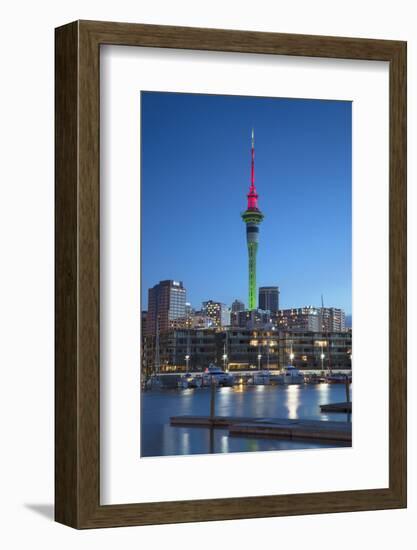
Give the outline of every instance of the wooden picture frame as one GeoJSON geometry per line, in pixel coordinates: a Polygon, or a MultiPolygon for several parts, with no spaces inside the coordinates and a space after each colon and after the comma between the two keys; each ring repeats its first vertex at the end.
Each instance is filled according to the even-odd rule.
{"type": "Polygon", "coordinates": [[[406,507],[406,42],[394,41],[268,33],[87,21],[77,21],[56,29],[56,321],[55,480],[56,484],[55,521],[77,528],[92,528],[309,514],[399,508],[406,507]],[[185,501],[100,505],[99,486],[100,473],[99,458],[100,435],[99,274],[99,66],[100,46],[105,44],[151,47],[365,60],[389,61],[390,110],[389,129],[389,464],[389,487],[378,489],[185,501]]]}

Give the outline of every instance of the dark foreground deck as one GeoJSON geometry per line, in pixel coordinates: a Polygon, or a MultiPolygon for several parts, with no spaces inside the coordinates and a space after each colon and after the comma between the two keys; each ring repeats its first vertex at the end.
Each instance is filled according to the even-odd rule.
{"type": "Polygon", "coordinates": [[[352,403],[350,402],[342,402],[340,403],[336,403],[320,405],[321,412],[332,412],[351,413],[352,411],[352,403]]]}
{"type": "Polygon", "coordinates": [[[171,425],[176,426],[219,428],[228,429],[230,436],[242,436],[268,438],[293,439],[321,441],[334,441],[347,443],[351,443],[352,438],[351,423],[328,421],[314,420],[267,418],[230,417],[216,416],[212,418],[209,416],[199,416],[185,415],[183,416],[175,416],[170,419],[171,425]]]}

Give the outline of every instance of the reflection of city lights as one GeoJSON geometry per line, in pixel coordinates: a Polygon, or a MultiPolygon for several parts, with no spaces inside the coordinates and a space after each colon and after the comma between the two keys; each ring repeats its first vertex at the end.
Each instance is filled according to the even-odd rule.
{"type": "Polygon", "coordinates": [[[189,454],[190,452],[190,434],[187,432],[186,432],[182,434],[182,454],[189,454]]]}
{"type": "Polygon", "coordinates": [[[286,404],[288,408],[288,419],[298,419],[298,408],[300,404],[299,387],[298,385],[289,385],[287,389],[287,402],[286,404]]]}

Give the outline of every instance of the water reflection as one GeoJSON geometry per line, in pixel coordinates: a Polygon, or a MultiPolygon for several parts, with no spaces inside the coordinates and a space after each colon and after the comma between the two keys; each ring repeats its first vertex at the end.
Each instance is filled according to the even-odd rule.
{"type": "Polygon", "coordinates": [[[300,393],[298,385],[290,385],[287,389],[287,398],[286,402],[288,410],[288,419],[298,419],[298,408],[300,404],[300,393]]]}
{"type": "MultiPolygon", "coordinates": [[[[210,407],[210,389],[187,390],[171,390],[144,392],[141,396],[142,417],[141,436],[141,456],[148,456],[223,453],[262,450],[294,449],[333,446],[307,442],[266,439],[256,439],[241,437],[229,437],[227,430],[200,428],[182,428],[169,426],[170,416],[187,414],[200,415],[208,415],[210,407]]],[[[321,414],[319,405],[331,402],[340,402],[346,399],[344,386],[337,384],[319,384],[315,385],[271,386],[236,386],[232,388],[218,388],[216,392],[216,414],[223,416],[234,416],[258,418],[270,417],[295,419],[299,418],[344,421],[348,419],[348,415],[333,413],[321,414]]]]}
{"type": "Polygon", "coordinates": [[[322,383],[317,385],[317,388],[320,394],[320,398],[323,399],[327,399],[327,397],[328,397],[331,385],[327,383],[322,383]]]}
{"type": "Polygon", "coordinates": [[[229,439],[227,435],[223,435],[221,438],[221,452],[224,453],[228,453],[229,451],[229,439]]]}
{"type": "Polygon", "coordinates": [[[190,454],[190,434],[186,432],[185,431],[182,435],[182,454],[190,454]]]}

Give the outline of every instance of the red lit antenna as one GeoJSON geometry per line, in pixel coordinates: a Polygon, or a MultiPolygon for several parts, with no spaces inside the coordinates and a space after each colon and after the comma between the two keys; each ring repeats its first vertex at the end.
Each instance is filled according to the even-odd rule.
{"type": "Polygon", "coordinates": [[[255,185],[255,146],[254,129],[252,129],[251,152],[251,182],[249,192],[247,196],[248,200],[248,204],[247,209],[250,210],[258,210],[258,196],[255,185]]]}

